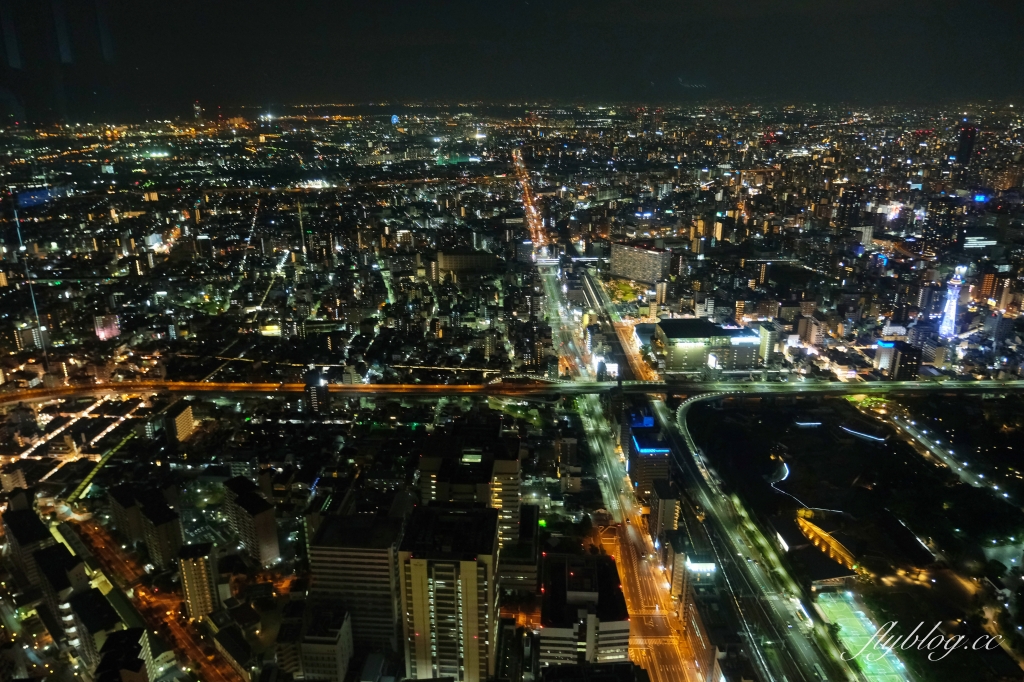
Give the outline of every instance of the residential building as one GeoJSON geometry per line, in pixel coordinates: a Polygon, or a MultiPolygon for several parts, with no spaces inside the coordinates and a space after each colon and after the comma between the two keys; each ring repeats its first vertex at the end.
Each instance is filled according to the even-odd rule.
{"type": "Polygon", "coordinates": [[[189,618],[197,621],[202,619],[208,614],[220,608],[220,602],[217,585],[218,570],[216,547],[209,542],[181,546],[178,557],[182,590],[189,618]]]}
{"type": "Polygon", "coordinates": [[[496,600],[495,567],[498,551],[498,513],[495,509],[419,506],[411,514],[399,551],[399,578],[403,618],[403,634],[407,679],[426,679],[449,677],[459,682],[482,682],[490,676],[491,656],[496,636],[496,600]]]}
{"type": "Polygon", "coordinates": [[[613,277],[618,277],[654,285],[658,282],[667,279],[670,273],[671,263],[671,252],[664,249],[654,249],[624,244],[614,243],[611,247],[610,272],[613,277]]]}
{"type": "Polygon", "coordinates": [[[158,499],[149,504],[143,506],[142,515],[144,538],[151,563],[157,568],[162,570],[173,566],[182,545],[182,530],[179,516],[164,503],[162,499],[158,499]]]}
{"type": "Polygon", "coordinates": [[[400,616],[397,556],[402,527],[401,519],[357,515],[344,517],[329,517],[322,523],[309,548],[310,569],[312,574],[310,593],[313,597],[329,596],[343,599],[352,622],[352,635],[354,643],[361,648],[377,651],[396,651],[400,616]]]}

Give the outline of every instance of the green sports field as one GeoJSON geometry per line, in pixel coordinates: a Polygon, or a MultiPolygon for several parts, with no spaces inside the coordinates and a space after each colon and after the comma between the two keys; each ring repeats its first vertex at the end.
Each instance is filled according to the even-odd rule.
{"type": "MultiPolygon", "coordinates": [[[[850,592],[824,593],[818,595],[817,603],[829,622],[838,624],[840,628],[838,635],[843,646],[850,655],[854,655],[861,651],[878,629],[868,616],[863,607],[850,592]]],[[[912,679],[902,663],[895,654],[889,651],[880,657],[881,649],[875,649],[873,644],[855,659],[861,670],[870,682],[904,682],[912,679]]]]}

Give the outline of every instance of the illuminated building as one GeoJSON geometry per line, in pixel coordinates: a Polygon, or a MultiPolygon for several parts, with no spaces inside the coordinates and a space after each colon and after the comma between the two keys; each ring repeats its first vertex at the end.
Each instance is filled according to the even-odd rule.
{"type": "Polygon", "coordinates": [[[631,427],[627,444],[629,457],[627,470],[637,496],[645,501],[650,497],[656,480],[669,478],[671,466],[670,462],[671,451],[659,427],[631,427]]]}
{"type": "Polygon", "coordinates": [[[120,334],[119,320],[117,315],[109,314],[104,315],[98,315],[94,317],[94,327],[97,338],[102,341],[118,337],[120,334]]]}
{"type": "Polygon", "coordinates": [[[957,335],[957,305],[963,280],[962,278],[966,271],[966,266],[957,266],[954,274],[947,283],[947,294],[940,325],[939,334],[941,338],[951,338],[957,335]]]}
{"type": "Polygon", "coordinates": [[[168,414],[167,418],[172,434],[178,443],[184,442],[195,432],[195,422],[191,405],[187,403],[179,403],[176,407],[172,408],[168,414]]]}
{"type": "Polygon", "coordinates": [[[453,678],[457,682],[484,682],[490,675],[492,646],[495,642],[497,626],[495,568],[498,551],[497,541],[498,515],[496,510],[483,508],[421,507],[415,509],[409,519],[399,552],[398,561],[403,619],[403,635],[407,679],[453,678]]]}
{"type": "Polygon", "coordinates": [[[653,285],[662,280],[666,280],[669,276],[671,263],[671,252],[663,249],[651,249],[623,244],[611,244],[610,272],[612,276],[633,280],[653,285]]]}
{"type": "Polygon", "coordinates": [[[751,329],[723,327],[702,319],[664,319],[657,324],[655,332],[656,354],[664,358],[666,372],[700,372],[713,361],[717,370],[744,370],[756,369],[761,342],[760,336],[751,329]]]}
{"type": "Polygon", "coordinates": [[[218,574],[216,550],[211,542],[182,546],[178,555],[183,595],[189,617],[194,620],[200,620],[220,607],[216,583],[218,574]]]}

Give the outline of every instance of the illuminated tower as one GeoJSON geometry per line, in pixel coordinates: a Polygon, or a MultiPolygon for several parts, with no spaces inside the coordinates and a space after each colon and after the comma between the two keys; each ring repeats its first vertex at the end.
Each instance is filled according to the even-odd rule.
{"type": "Polygon", "coordinates": [[[939,330],[940,337],[945,338],[950,338],[956,336],[957,304],[961,288],[963,282],[962,278],[966,271],[966,266],[956,266],[954,276],[947,282],[947,295],[939,330]]]}

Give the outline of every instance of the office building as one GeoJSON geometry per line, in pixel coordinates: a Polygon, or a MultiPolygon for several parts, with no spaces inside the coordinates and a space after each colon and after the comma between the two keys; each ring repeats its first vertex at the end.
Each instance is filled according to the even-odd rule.
{"type": "Polygon", "coordinates": [[[761,339],[760,334],[749,329],[724,327],[702,319],[663,319],[656,325],[654,341],[655,354],[664,361],[666,372],[700,373],[706,368],[724,371],[748,371],[757,367],[761,339]]]}
{"type": "Polygon", "coordinates": [[[965,118],[958,130],[956,159],[957,164],[963,167],[969,166],[972,158],[975,142],[978,132],[978,128],[969,124],[965,118]]]}
{"type": "Polygon", "coordinates": [[[666,532],[677,528],[680,506],[680,495],[674,484],[666,479],[657,479],[653,481],[650,499],[650,512],[648,520],[648,525],[651,536],[657,545],[662,539],[666,532]]]}
{"type": "Polygon", "coordinates": [[[532,263],[534,259],[534,246],[533,241],[527,239],[516,243],[516,260],[521,263],[532,263]]]}
{"type": "Polygon", "coordinates": [[[890,378],[894,381],[913,381],[918,379],[922,362],[922,349],[901,341],[895,343],[894,353],[890,368],[890,378]]]}
{"type": "Polygon", "coordinates": [[[609,556],[565,556],[549,555],[544,562],[541,614],[542,627],[538,636],[539,663],[541,667],[570,664],[624,662],[629,661],[630,622],[616,564],[609,556]]]}
{"type": "Polygon", "coordinates": [[[873,364],[874,368],[887,373],[892,367],[892,362],[895,352],[895,342],[891,341],[878,341],[876,346],[875,353],[873,360],[873,364]]]}
{"type": "Polygon", "coordinates": [[[181,546],[178,556],[182,590],[189,618],[198,621],[220,608],[220,602],[217,586],[218,570],[216,549],[211,542],[181,546]]]}
{"type": "Polygon", "coordinates": [[[55,538],[32,509],[9,509],[2,514],[4,534],[8,547],[8,553],[14,565],[27,580],[30,585],[37,586],[41,578],[38,565],[34,557],[35,552],[56,543],[55,538]]]}
{"type": "Polygon", "coordinates": [[[655,480],[669,478],[671,471],[671,449],[659,427],[631,427],[627,447],[628,454],[627,471],[637,497],[643,500],[649,500],[652,494],[655,480]]]}
{"type": "Polygon", "coordinates": [[[182,545],[182,530],[179,516],[164,503],[162,499],[155,499],[149,504],[143,505],[142,512],[143,534],[150,561],[158,570],[172,567],[176,562],[177,557],[182,545]]]}
{"type": "Polygon", "coordinates": [[[310,595],[314,598],[325,596],[340,598],[346,604],[352,623],[352,640],[362,649],[377,651],[396,651],[399,624],[398,545],[401,538],[402,519],[356,515],[343,517],[329,517],[322,523],[309,548],[311,578],[310,595]]]}
{"type": "Polygon", "coordinates": [[[610,273],[613,277],[618,277],[654,285],[658,282],[667,279],[670,273],[671,261],[671,252],[663,249],[651,249],[642,247],[616,243],[611,246],[610,273]]]}
{"type": "Polygon", "coordinates": [[[411,514],[399,551],[399,579],[403,617],[403,635],[407,678],[422,679],[449,677],[459,682],[483,682],[489,677],[492,649],[495,643],[497,618],[496,605],[495,565],[497,557],[498,511],[485,508],[420,507],[411,514]]]}

